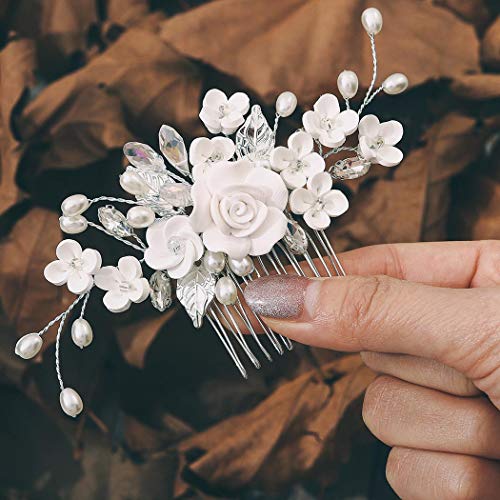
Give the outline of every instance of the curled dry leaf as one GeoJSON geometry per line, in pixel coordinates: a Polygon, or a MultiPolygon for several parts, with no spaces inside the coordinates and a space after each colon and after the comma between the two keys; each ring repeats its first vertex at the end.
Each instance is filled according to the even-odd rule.
{"type": "MultiPolygon", "coordinates": [[[[208,4],[164,21],[161,37],[183,54],[209,64],[223,72],[236,77],[268,102],[273,102],[277,95],[285,89],[295,92],[303,104],[314,102],[318,95],[330,90],[339,73],[346,68],[356,71],[362,85],[367,86],[371,78],[371,60],[369,40],[360,23],[360,16],[367,3],[363,0],[352,0],[304,2],[300,0],[283,0],[276,2],[257,0],[243,4],[236,0],[224,0],[208,4]],[[205,43],[215,39],[218,43],[205,43]]],[[[380,78],[403,71],[408,75],[411,85],[417,85],[427,80],[464,74],[478,69],[478,43],[473,27],[459,19],[449,11],[426,2],[381,0],[377,4],[384,17],[384,28],[377,38],[378,52],[382,61],[380,78]]]]}

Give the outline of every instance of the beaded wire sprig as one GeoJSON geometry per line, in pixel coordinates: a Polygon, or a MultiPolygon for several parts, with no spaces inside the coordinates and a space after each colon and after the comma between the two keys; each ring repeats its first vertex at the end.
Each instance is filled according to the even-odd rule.
{"type": "Polygon", "coordinates": [[[55,350],[55,368],[61,391],[60,404],[65,413],[74,417],[82,411],[83,403],[78,393],[63,383],[60,358],[60,340],[65,322],[72,310],[81,303],[80,315],[71,325],[71,336],[77,347],[84,348],[93,341],[92,327],[84,317],[89,295],[97,288],[104,290],[103,303],[110,312],[118,313],[149,298],[153,306],[162,312],[172,305],[174,293],[198,329],[206,318],[243,377],[248,377],[239,352],[243,352],[256,369],[261,365],[246,339],[251,339],[267,360],[273,361],[269,349],[253,325],[258,324],[274,350],[281,355],[292,348],[291,342],[267,327],[260,317],[244,307],[240,299],[243,285],[256,278],[273,273],[323,276],[346,275],[325,232],[333,217],[338,217],[348,209],[348,200],[342,192],[332,188],[334,180],[354,179],[366,174],[373,163],[391,167],[400,163],[404,154],[394,146],[402,139],[403,127],[397,120],[380,123],[375,115],[360,116],[378,93],[399,94],[408,87],[408,79],[401,73],[390,75],[376,91],[377,63],[375,37],[382,29],[382,17],[378,9],[370,8],[363,12],[361,20],[370,40],[374,74],[358,111],[351,109],[350,101],[358,91],[358,79],[354,71],[342,71],[336,85],[346,104],[342,112],[334,94],[323,94],[302,118],[303,127],[290,136],[286,146],[274,146],[279,121],[295,112],[298,101],[292,92],[283,92],[277,99],[274,126],[269,125],[258,105],[250,107],[249,97],[240,91],[229,97],[218,89],[211,89],[204,97],[200,117],[210,133],[222,135],[194,139],[188,151],[182,138],[173,127],[164,124],[159,131],[159,147],[170,166],[149,145],[133,142],[124,145],[124,153],[130,163],[120,177],[120,185],[136,199],[101,196],[91,199],[80,193],[63,200],[60,227],[65,234],[79,234],[91,226],[127,245],[139,254],[139,258],[129,255],[120,258],[116,266],[102,266],[101,254],[95,249],[83,249],[75,240],[65,239],[56,248],[57,259],[46,266],[44,273],[47,280],[58,286],[66,285],[77,296],[70,306],[39,331],[25,335],[16,344],[15,353],[25,359],[33,358],[41,350],[43,334],[59,322],[55,350]],[[107,203],[97,209],[99,224],[86,219],[83,214],[90,205],[107,203]],[[346,151],[354,154],[350,157],[326,165],[331,156],[346,151]],[[345,146],[346,138],[358,131],[359,142],[355,147],[345,146]],[[125,215],[111,203],[132,204],[125,215]],[[143,265],[153,271],[149,278],[143,277],[143,265]],[[250,336],[242,335],[242,324],[248,329],[250,336]]]}

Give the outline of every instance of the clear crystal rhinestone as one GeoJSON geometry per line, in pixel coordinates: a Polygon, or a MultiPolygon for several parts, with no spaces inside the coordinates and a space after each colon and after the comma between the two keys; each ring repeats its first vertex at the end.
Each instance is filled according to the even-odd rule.
{"type": "Polygon", "coordinates": [[[304,230],[297,222],[292,220],[288,220],[286,232],[283,240],[286,246],[291,253],[296,254],[304,254],[308,247],[308,243],[307,236],[304,230]]]}
{"type": "Polygon", "coordinates": [[[332,178],[344,180],[349,179],[355,179],[360,177],[366,174],[370,170],[371,163],[363,158],[359,157],[355,157],[342,160],[336,162],[331,169],[332,178]]]}
{"type": "Polygon", "coordinates": [[[98,208],[98,217],[100,222],[107,231],[116,236],[123,237],[128,237],[134,234],[133,228],[129,224],[125,216],[114,207],[110,205],[98,208]]]}
{"type": "Polygon", "coordinates": [[[260,106],[254,104],[250,114],[243,125],[237,132],[236,137],[237,153],[239,158],[246,156],[253,161],[259,161],[268,159],[270,153],[274,147],[275,137],[271,128],[262,113],[260,106]]]}
{"type": "Polygon", "coordinates": [[[190,192],[191,186],[179,183],[164,185],[160,190],[160,196],[163,201],[171,206],[180,208],[184,208],[193,204],[190,192]]]}
{"type": "Polygon", "coordinates": [[[149,281],[150,287],[150,297],[152,305],[161,312],[164,312],[172,303],[172,288],[170,279],[165,271],[155,271],[152,275],[149,281]]]}
{"type": "Polygon", "coordinates": [[[160,171],[165,170],[164,162],[161,156],[148,145],[136,142],[127,142],[123,148],[123,152],[131,164],[141,169],[160,171]]]}
{"type": "Polygon", "coordinates": [[[159,132],[159,140],[160,150],[170,163],[180,172],[185,175],[189,173],[188,157],[186,147],[183,139],[175,129],[167,125],[162,125],[159,132]]]}

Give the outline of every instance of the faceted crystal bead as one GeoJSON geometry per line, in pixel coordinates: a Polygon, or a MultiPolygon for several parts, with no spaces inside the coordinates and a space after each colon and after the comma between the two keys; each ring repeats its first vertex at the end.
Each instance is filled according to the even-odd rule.
{"type": "Polygon", "coordinates": [[[98,208],[98,216],[99,220],[105,229],[110,233],[116,236],[122,237],[129,237],[134,234],[133,228],[130,225],[124,215],[111,205],[106,205],[108,206],[98,208]]]}
{"type": "Polygon", "coordinates": [[[165,271],[155,271],[152,275],[149,281],[150,287],[150,296],[152,305],[161,312],[164,312],[172,303],[172,288],[170,279],[165,271]]]}
{"type": "Polygon", "coordinates": [[[136,142],[127,142],[123,148],[123,152],[131,164],[141,169],[158,171],[165,170],[164,162],[161,156],[157,153],[148,145],[136,142]]]}
{"type": "Polygon", "coordinates": [[[300,255],[305,253],[308,247],[308,242],[306,234],[304,230],[297,222],[292,220],[288,220],[286,232],[283,240],[286,246],[291,253],[300,255]]]}
{"type": "Polygon", "coordinates": [[[260,161],[268,159],[270,153],[274,147],[275,137],[273,132],[267,121],[262,113],[260,106],[254,104],[250,114],[241,128],[237,132],[236,137],[237,153],[239,158],[246,156],[253,161],[260,161]]]}
{"type": "Polygon", "coordinates": [[[163,201],[169,204],[174,207],[184,208],[193,204],[190,192],[191,188],[189,185],[178,183],[173,184],[167,184],[163,186],[160,190],[160,196],[163,201]]]}
{"type": "Polygon", "coordinates": [[[341,160],[337,161],[332,168],[331,171],[332,176],[336,179],[346,180],[349,179],[355,179],[360,177],[366,174],[370,168],[371,164],[370,162],[360,157],[354,157],[341,160]]]}
{"type": "Polygon", "coordinates": [[[183,139],[175,129],[167,125],[162,125],[159,132],[159,140],[160,150],[170,163],[180,172],[185,175],[189,174],[189,169],[187,152],[185,144],[183,139]]]}

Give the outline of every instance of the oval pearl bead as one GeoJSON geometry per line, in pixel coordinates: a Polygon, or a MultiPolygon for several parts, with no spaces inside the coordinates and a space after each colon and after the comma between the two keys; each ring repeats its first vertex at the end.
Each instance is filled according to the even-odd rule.
{"type": "Polygon", "coordinates": [[[120,175],[119,180],[121,187],[127,192],[134,195],[140,195],[146,192],[147,186],[138,174],[130,170],[128,170],[120,175]]]}
{"type": "Polygon", "coordinates": [[[73,323],[71,329],[71,336],[73,341],[76,345],[82,349],[90,345],[93,339],[93,331],[91,326],[88,321],[83,318],[77,318],[73,323]]]}
{"type": "Polygon", "coordinates": [[[42,347],[43,341],[38,333],[29,333],[20,338],[17,342],[15,348],[15,353],[19,356],[24,359],[30,359],[37,355],[42,347]]]}
{"type": "Polygon", "coordinates": [[[375,8],[368,8],[363,11],[361,18],[362,24],[366,32],[371,35],[376,35],[382,30],[383,20],[381,12],[375,8]]]}
{"type": "Polygon", "coordinates": [[[297,98],[294,93],[289,91],[285,91],[279,95],[276,101],[276,111],[280,117],[287,117],[291,115],[295,110],[297,106],[297,98]]]}
{"type": "Polygon", "coordinates": [[[60,404],[63,411],[68,415],[72,417],[76,417],[83,409],[83,403],[81,398],[79,394],[73,389],[67,387],[62,390],[60,394],[60,404]]]}
{"type": "Polygon", "coordinates": [[[383,90],[386,94],[392,95],[396,95],[401,93],[405,91],[408,87],[409,83],[408,79],[405,74],[399,73],[394,73],[384,80],[382,84],[383,90]]]}
{"type": "Polygon", "coordinates": [[[231,278],[225,276],[220,278],[217,282],[215,289],[215,295],[218,301],[222,304],[227,305],[231,305],[235,303],[237,299],[237,288],[235,284],[231,278]]]}
{"type": "Polygon", "coordinates": [[[203,263],[206,269],[210,272],[215,273],[219,273],[224,269],[226,262],[226,258],[223,252],[213,252],[207,250],[203,257],[203,263]]]}
{"type": "Polygon", "coordinates": [[[248,256],[246,256],[241,259],[235,259],[229,258],[228,262],[230,269],[238,276],[245,276],[252,273],[254,269],[254,265],[252,259],[248,256]]]}
{"type": "Polygon", "coordinates": [[[343,70],[339,75],[337,81],[337,85],[340,92],[344,99],[349,99],[354,97],[357,92],[358,88],[358,78],[355,72],[348,70],[343,70]]]}
{"type": "Polygon", "coordinates": [[[90,203],[89,199],[85,195],[81,194],[75,194],[68,197],[62,202],[61,207],[62,213],[66,216],[76,216],[81,214],[89,207],[90,203]]]}
{"type": "Polygon", "coordinates": [[[63,232],[69,234],[76,234],[84,232],[88,226],[88,222],[86,218],[80,215],[74,217],[62,216],[59,219],[60,227],[63,232]]]}
{"type": "Polygon", "coordinates": [[[153,210],[148,207],[144,206],[136,206],[129,209],[126,216],[129,223],[133,228],[144,228],[148,227],[154,223],[155,219],[155,214],[153,210]]]}

